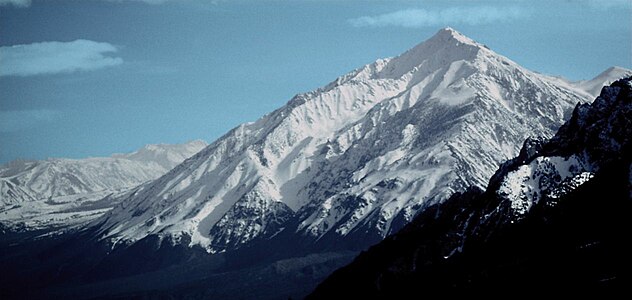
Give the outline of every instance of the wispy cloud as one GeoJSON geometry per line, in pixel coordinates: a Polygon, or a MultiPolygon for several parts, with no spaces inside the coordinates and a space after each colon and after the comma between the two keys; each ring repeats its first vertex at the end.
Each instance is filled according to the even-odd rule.
{"type": "Polygon", "coordinates": [[[4,6],[11,5],[17,7],[27,7],[31,5],[31,0],[0,0],[0,6],[4,6]]]}
{"type": "Polygon", "coordinates": [[[63,114],[59,111],[46,109],[38,109],[36,110],[26,110],[4,111],[0,111],[0,132],[6,133],[19,131],[38,127],[57,120],[61,118],[63,114]]]}
{"type": "Polygon", "coordinates": [[[471,25],[485,24],[508,21],[523,18],[528,16],[528,12],[523,9],[516,7],[503,7],[481,6],[479,7],[456,7],[438,10],[414,9],[408,9],[372,16],[365,16],[347,20],[351,25],[357,27],[378,27],[395,26],[411,28],[416,28],[433,26],[466,24],[471,25]]]}
{"type": "MultiPolygon", "coordinates": [[[[149,4],[160,4],[168,2],[181,2],[196,3],[205,5],[209,4],[214,5],[216,5],[222,2],[227,2],[231,0],[105,0],[103,1],[116,2],[124,3],[127,2],[143,2],[149,4]]],[[[255,2],[262,1],[260,0],[251,0],[249,1],[255,2]]]]}
{"type": "Polygon", "coordinates": [[[116,2],[144,2],[150,4],[159,4],[164,3],[172,0],[107,0],[105,1],[116,2]]]}
{"type": "MultiPolygon", "coordinates": [[[[22,8],[31,6],[32,0],[0,0],[0,6],[6,6],[11,5],[17,7],[22,7],[22,8]]],[[[106,0],[104,1],[115,2],[143,2],[149,4],[160,4],[169,1],[176,1],[174,0],[106,0]]]]}
{"type": "Polygon", "coordinates": [[[65,73],[98,69],[118,65],[123,62],[122,58],[107,56],[108,53],[114,53],[118,51],[116,47],[108,43],[97,42],[88,40],[77,40],[70,42],[46,42],[18,45],[0,47],[0,76],[26,76],[44,74],[65,73]]]}

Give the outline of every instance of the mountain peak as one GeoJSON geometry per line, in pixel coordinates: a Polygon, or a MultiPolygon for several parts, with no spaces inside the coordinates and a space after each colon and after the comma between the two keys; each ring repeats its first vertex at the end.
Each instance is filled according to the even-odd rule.
{"type": "Polygon", "coordinates": [[[256,121],[236,128],[176,169],[151,183],[105,215],[98,226],[104,240],[133,242],[154,234],[164,237],[190,237],[190,245],[199,245],[212,252],[235,249],[256,239],[274,236],[292,220],[297,220],[285,232],[324,242],[324,237],[352,239],[365,233],[371,239],[379,239],[401,226],[426,204],[442,201],[453,192],[470,185],[485,187],[487,175],[492,175],[501,159],[512,157],[525,136],[547,136],[562,123],[565,114],[569,114],[576,103],[585,101],[584,93],[580,95],[521,67],[450,28],[443,28],[425,42],[396,57],[379,60],[340,77],[326,87],[294,97],[287,105],[256,121]]]}
{"type": "Polygon", "coordinates": [[[606,86],[614,82],[619,79],[627,77],[632,75],[632,70],[631,70],[617,66],[612,66],[607,69],[592,79],[578,82],[574,83],[574,85],[587,92],[593,96],[593,97],[597,97],[600,93],[602,87],[606,86]]]}
{"type": "Polygon", "coordinates": [[[617,66],[611,66],[601,73],[594,78],[592,79],[594,80],[599,78],[612,77],[617,77],[617,79],[625,78],[627,74],[628,77],[631,72],[632,74],[632,70],[617,66]]]}
{"type": "MultiPolygon", "coordinates": [[[[114,154],[109,157],[96,157],[81,159],[53,158],[37,161],[16,161],[0,166],[0,207],[9,204],[20,204],[24,208],[10,212],[4,211],[4,220],[18,218],[35,227],[65,219],[55,214],[79,204],[74,200],[81,201],[93,201],[95,197],[102,197],[108,194],[132,188],[144,182],[156,179],[199,151],[207,145],[204,141],[197,140],[184,144],[161,144],[147,145],[134,152],[123,154],[114,154]],[[64,198],[63,202],[69,206],[59,205],[54,207],[40,201],[54,198],[64,198]],[[33,204],[22,204],[26,202],[33,202],[33,204]],[[30,215],[22,215],[28,211],[30,215]],[[38,211],[42,213],[31,213],[38,211]],[[37,219],[37,222],[30,222],[37,219]]],[[[104,212],[89,214],[93,218],[104,212]]]]}
{"type": "Polygon", "coordinates": [[[157,152],[158,151],[166,151],[172,149],[186,148],[191,147],[195,147],[201,149],[209,145],[204,141],[200,139],[196,139],[180,144],[172,144],[162,143],[152,144],[148,144],[144,146],[140,149],[133,153],[145,151],[157,152]]]}
{"type": "Polygon", "coordinates": [[[446,42],[455,41],[463,44],[467,44],[475,46],[482,46],[473,40],[450,27],[446,27],[441,29],[431,38],[427,41],[437,40],[444,43],[446,42]]]}
{"type": "Polygon", "coordinates": [[[386,78],[401,78],[404,74],[417,69],[422,65],[427,72],[431,72],[446,67],[452,63],[458,61],[475,61],[481,52],[492,52],[483,45],[478,43],[450,27],[445,27],[428,39],[400,55],[391,59],[385,65],[383,61],[378,61],[379,65],[375,67],[379,74],[375,77],[386,78]]]}

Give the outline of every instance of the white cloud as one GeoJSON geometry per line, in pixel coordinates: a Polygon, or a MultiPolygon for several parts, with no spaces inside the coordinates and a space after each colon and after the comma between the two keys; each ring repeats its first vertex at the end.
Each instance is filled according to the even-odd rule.
{"type": "MultiPolygon", "coordinates": [[[[115,2],[121,2],[119,3],[128,2],[143,2],[149,4],[161,4],[170,1],[177,1],[175,0],[106,0],[104,1],[115,2]]],[[[183,0],[179,0],[181,1],[183,0]]]]}
{"type": "Polygon", "coordinates": [[[524,10],[516,7],[502,7],[481,6],[479,7],[456,7],[439,10],[413,9],[401,10],[374,16],[365,16],[348,20],[351,25],[357,27],[376,27],[397,26],[411,28],[416,28],[433,26],[454,25],[464,24],[471,25],[487,24],[508,21],[525,17],[529,14],[524,10]]]}
{"type": "Polygon", "coordinates": [[[97,42],[88,40],[77,40],[70,42],[46,42],[18,45],[0,47],[0,76],[26,76],[42,74],[67,73],[71,72],[93,70],[118,65],[123,62],[122,58],[118,57],[105,56],[109,53],[115,53],[118,49],[114,46],[108,43],[97,42]]]}
{"type": "Polygon", "coordinates": [[[52,122],[61,118],[63,114],[59,111],[46,109],[39,109],[37,110],[27,110],[5,111],[0,111],[0,131],[5,133],[19,131],[33,128],[52,122]]]}
{"type": "Polygon", "coordinates": [[[31,2],[31,0],[0,0],[0,6],[12,5],[18,7],[26,7],[30,6],[31,2]]]}
{"type": "Polygon", "coordinates": [[[159,4],[167,1],[169,0],[132,0],[135,1],[140,1],[151,4],[159,4]]]}
{"type": "MultiPolygon", "coordinates": [[[[11,5],[17,7],[28,7],[32,4],[32,0],[0,0],[0,6],[6,6],[11,5]]],[[[160,4],[169,1],[173,1],[171,0],[107,0],[105,1],[116,2],[127,2],[131,1],[140,2],[144,2],[150,4],[160,4]]]]}

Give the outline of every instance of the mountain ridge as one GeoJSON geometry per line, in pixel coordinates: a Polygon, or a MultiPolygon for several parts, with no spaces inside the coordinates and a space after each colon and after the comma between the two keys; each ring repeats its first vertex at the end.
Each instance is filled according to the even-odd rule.
{"type": "Polygon", "coordinates": [[[453,193],[471,185],[483,187],[498,163],[515,155],[518,150],[517,144],[529,135],[550,136],[568,115],[576,103],[589,101],[589,94],[569,85],[527,70],[448,27],[398,57],[378,60],[340,77],[322,88],[295,96],[284,106],[254,122],[240,125],[214,142],[192,159],[122,200],[120,205],[98,222],[103,239],[117,243],[121,241],[132,242],[154,234],[177,241],[184,236],[190,237],[190,245],[200,245],[213,253],[237,248],[257,238],[269,238],[284,230],[295,230],[297,234],[319,240],[326,235],[344,236],[365,231],[374,236],[365,243],[374,242],[403,225],[425,206],[445,200],[453,193]]]}
{"type": "MultiPolygon", "coordinates": [[[[100,210],[106,202],[117,206],[92,218],[90,223],[58,234],[45,231],[2,235],[0,267],[13,276],[2,282],[0,290],[10,297],[51,298],[153,298],[210,298],[250,297],[275,299],[305,295],[326,274],[348,262],[355,254],[393,234],[423,216],[422,227],[432,227],[441,214],[458,218],[439,218],[445,226],[457,225],[457,230],[448,232],[437,230],[434,241],[447,241],[426,253],[441,260],[462,255],[463,228],[483,237],[490,236],[483,230],[474,230],[471,215],[463,212],[466,207],[490,207],[478,197],[503,161],[518,156],[520,165],[542,151],[540,139],[523,140],[531,136],[551,137],[568,118],[574,117],[577,104],[591,102],[590,94],[564,79],[535,73],[448,28],[398,57],[378,60],[340,77],[320,89],[294,96],[287,104],[255,121],[238,126],[160,177],[129,190],[108,194],[89,204],[91,209],[100,210]]],[[[512,181],[497,180],[498,186],[520,187],[504,194],[503,210],[509,221],[520,222],[523,215],[546,205],[540,196],[554,196],[585,181],[590,185],[601,178],[582,166],[580,158],[567,159],[552,158],[529,161],[528,167],[512,166],[512,181]],[[534,181],[525,175],[537,174],[539,180],[554,187],[544,193],[521,187],[534,181]]],[[[502,220],[497,213],[484,225],[490,228],[502,220]]]]}
{"type": "Polygon", "coordinates": [[[36,161],[16,161],[0,166],[0,221],[8,226],[18,226],[23,229],[31,227],[40,228],[63,226],[65,221],[75,224],[84,218],[94,218],[113,206],[116,202],[109,203],[114,195],[124,193],[142,183],[158,177],[207,145],[199,139],[185,144],[175,145],[162,144],[148,145],[134,152],[125,154],[114,154],[109,157],[95,157],[79,159],[52,158],[36,161]],[[85,215],[80,212],[86,208],[85,215]],[[20,227],[25,224],[26,228],[20,227]]]}
{"type": "Polygon", "coordinates": [[[527,294],[554,291],[566,291],[570,288],[591,291],[603,291],[623,288],[629,284],[629,271],[622,266],[627,259],[625,251],[625,234],[629,229],[625,216],[630,207],[631,142],[632,76],[602,89],[601,95],[591,104],[578,104],[569,119],[552,138],[547,140],[527,139],[517,157],[505,162],[491,178],[487,190],[483,191],[475,187],[423,212],[405,228],[364,252],[349,265],[336,271],[307,298],[320,299],[349,296],[380,299],[388,299],[421,290],[431,293],[439,292],[450,295],[464,292],[498,295],[530,285],[527,294]]]}

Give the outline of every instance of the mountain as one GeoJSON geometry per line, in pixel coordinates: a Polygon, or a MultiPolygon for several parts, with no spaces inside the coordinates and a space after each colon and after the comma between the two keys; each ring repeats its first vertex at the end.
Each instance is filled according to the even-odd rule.
{"type": "Polygon", "coordinates": [[[529,71],[448,27],[398,57],[378,60],[339,78],[320,89],[293,97],[288,104],[252,123],[242,124],[160,177],[120,193],[112,193],[93,203],[95,208],[106,202],[117,206],[95,216],[89,224],[53,234],[42,229],[37,239],[25,239],[21,232],[0,235],[0,269],[10,275],[0,282],[0,298],[66,298],[253,298],[260,299],[301,298],[314,288],[326,275],[349,262],[360,251],[398,230],[418,215],[427,215],[448,204],[455,193],[467,192],[470,187],[484,189],[500,163],[519,154],[519,144],[529,136],[552,136],[578,103],[592,102],[591,94],[569,81],[529,71]]]}
{"type": "Polygon", "coordinates": [[[65,223],[84,222],[83,217],[96,218],[116,204],[110,201],[115,194],[121,194],[140,184],[157,178],[199,151],[207,145],[204,141],[196,140],[185,144],[177,145],[162,144],[158,145],[148,145],[135,152],[127,154],[116,154],[110,157],[78,159],[62,159],[54,158],[38,161],[16,161],[0,166],[0,222],[5,226],[12,227],[41,228],[53,225],[69,225],[65,223]]]}
{"type": "Polygon", "coordinates": [[[601,91],[602,87],[609,85],[613,82],[618,79],[627,77],[632,76],[632,71],[627,69],[615,66],[609,68],[592,79],[588,80],[573,82],[571,84],[578,88],[586,91],[595,97],[599,96],[601,91]]]}
{"type": "Polygon", "coordinates": [[[592,100],[591,94],[574,84],[530,71],[450,28],[445,28],[429,39],[397,57],[378,60],[339,78],[321,89],[295,96],[283,107],[252,123],[244,124],[232,130],[189,160],[131,194],[123,195],[118,206],[93,223],[101,238],[108,243],[128,245],[152,236],[177,244],[184,240],[189,246],[198,245],[212,253],[234,250],[261,240],[282,236],[296,236],[306,245],[316,244],[326,248],[346,248],[363,249],[402,227],[424,209],[472,186],[484,188],[499,163],[517,154],[520,142],[529,136],[551,136],[568,116],[576,103],[592,100]]]}
{"type": "Polygon", "coordinates": [[[554,137],[548,140],[527,139],[517,157],[504,163],[491,179],[485,192],[477,188],[455,195],[441,205],[430,207],[403,229],[360,255],[349,265],[337,271],[318,287],[308,299],[342,298],[352,295],[357,298],[391,298],[421,291],[431,294],[438,293],[471,292],[492,295],[518,290],[526,294],[555,291],[627,288],[630,283],[629,256],[626,252],[626,238],[631,228],[626,216],[631,207],[632,187],[632,77],[615,82],[602,90],[601,95],[591,104],[578,104],[569,121],[562,126],[554,137]]]}

